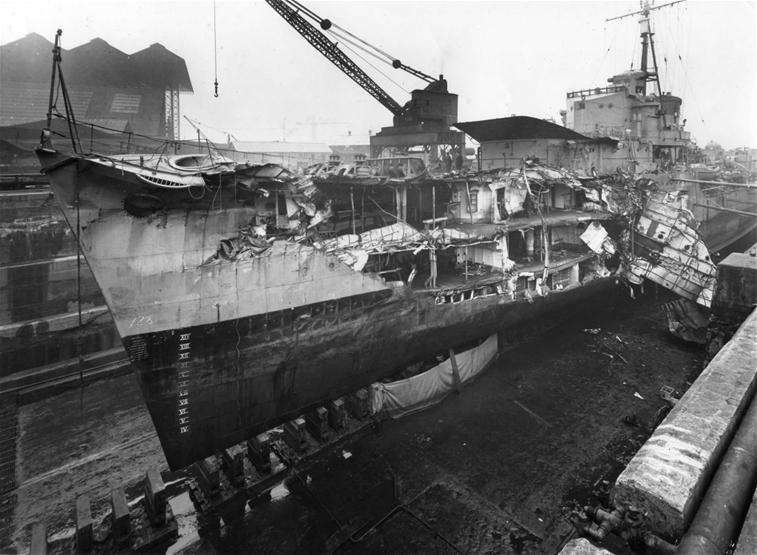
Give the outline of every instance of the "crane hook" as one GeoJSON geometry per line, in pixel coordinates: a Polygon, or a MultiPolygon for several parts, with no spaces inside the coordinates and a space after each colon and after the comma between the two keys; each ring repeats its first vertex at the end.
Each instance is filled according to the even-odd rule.
{"type": "Polygon", "coordinates": [[[218,91],[218,83],[217,79],[214,83],[214,97],[216,97],[217,98],[219,96],[218,91]]]}

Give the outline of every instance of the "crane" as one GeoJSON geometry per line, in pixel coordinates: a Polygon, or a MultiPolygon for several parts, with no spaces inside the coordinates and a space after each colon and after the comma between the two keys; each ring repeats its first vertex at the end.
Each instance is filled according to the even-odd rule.
{"type": "Polygon", "coordinates": [[[455,122],[457,114],[457,95],[448,94],[446,81],[441,75],[436,79],[403,63],[398,59],[373,46],[327,19],[320,17],[311,10],[295,0],[265,0],[271,7],[316,49],[393,114],[395,127],[423,126],[449,132],[449,125],[455,122]],[[388,63],[396,69],[401,69],[427,82],[425,89],[413,91],[411,100],[403,105],[397,102],[387,93],[323,32],[328,32],[368,54],[388,63]],[[320,30],[312,24],[301,13],[320,25],[320,30]]]}

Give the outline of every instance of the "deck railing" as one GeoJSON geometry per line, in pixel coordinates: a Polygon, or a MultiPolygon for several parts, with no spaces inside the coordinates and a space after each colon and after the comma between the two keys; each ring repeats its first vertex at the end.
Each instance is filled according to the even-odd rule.
{"type": "Polygon", "coordinates": [[[592,96],[622,92],[626,91],[626,87],[622,85],[616,85],[614,86],[600,87],[589,89],[585,89],[569,92],[567,94],[567,98],[572,98],[592,96]]]}

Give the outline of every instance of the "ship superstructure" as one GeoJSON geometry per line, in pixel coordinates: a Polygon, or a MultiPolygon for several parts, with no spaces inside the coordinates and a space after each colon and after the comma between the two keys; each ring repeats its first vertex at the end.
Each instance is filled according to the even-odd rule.
{"type": "Polygon", "coordinates": [[[608,78],[608,85],[567,92],[566,109],[562,113],[565,126],[581,134],[596,138],[607,137],[619,141],[619,155],[604,158],[608,162],[597,168],[600,173],[613,170],[611,164],[624,159],[630,169],[641,172],[659,169],[669,169],[684,160],[685,150],[691,146],[690,133],[685,130],[685,120],[682,116],[682,99],[662,90],[658,68],[650,17],[650,11],[679,3],[681,0],[652,7],[646,0],[640,11],[613,18],[607,21],[640,14],[640,21],[642,50],[639,68],[625,71],[608,78]]]}
{"type": "Polygon", "coordinates": [[[566,109],[561,112],[564,126],[594,140],[589,148],[583,147],[580,156],[575,156],[568,166],[584,172],[588,164],[600,175],[621,171],[654,179],[660,189],[680,194],[686,199],[685,204],[700,224],[700,233],[711,252],[718,252],[757,229],[757,186],[748,183],[756,177],[752,171],[742,172],[741,183],[733,183],[733,175],[721,180],[716,167],[703,176],[701,164],[689,164],[688,153],[694,145],[682,114],[682,99],[663,89],[658,66],[650,15],[655,10],[678,4],[684,0],[655,5],[645,0],[638,11],[612,18],[607,21],[635,16],[640,16],[641,55],[639,68],[626,70],[609,78],[608,85],[567,92],[566,109]]]}

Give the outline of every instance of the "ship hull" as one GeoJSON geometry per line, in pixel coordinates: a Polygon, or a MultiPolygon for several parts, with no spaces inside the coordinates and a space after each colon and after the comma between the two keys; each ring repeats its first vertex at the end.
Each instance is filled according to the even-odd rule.
{"type": "Polygon", "coordinates": [[[185,328],[125,338],[126,343],[170,466],[175,469],[302,414],[307,410],[354,391],[363,386],[395,374],[405,366],[466,345],[493,332],[499,332],[501,350],[559,323],[577,305],[585,307],[603,305],[614,286],[614,279],[602,278],[528,301],[509,301],[498,295],[471,299],[455,304],[438,305],[423,296],[380,295],[370,294],[299,308],[299,317],[277,314],[226,321],[218,324],[185,328]]]}
{"type": "Polygon", "coordinates": [[[615,279],[581,276],[575,283],[543,296],[516,296],[492,285],[466,289],[445,301],[432,292],[388,284],[380,275],[357,271],[329,252],[289,240],[275,240],[259,255],[218,258],[219,246],[255,217],[256,212],[234,183],[202,192],[171,190],[159,197],[160,209],[136,215],[125,210],[130,199],[140,199],[139,209],[151,207],[142,201],[155,195],[130,173],[80,158],[67,158],[51,151],[37,152],[50,180],[52,189],[98,283],[131,360],[170,467],[175,470],[366,385],[452,349],[461,349],[497,330],[504,348],[535,328],[550,327],[576,303],[603,302],[615,279]]]}

